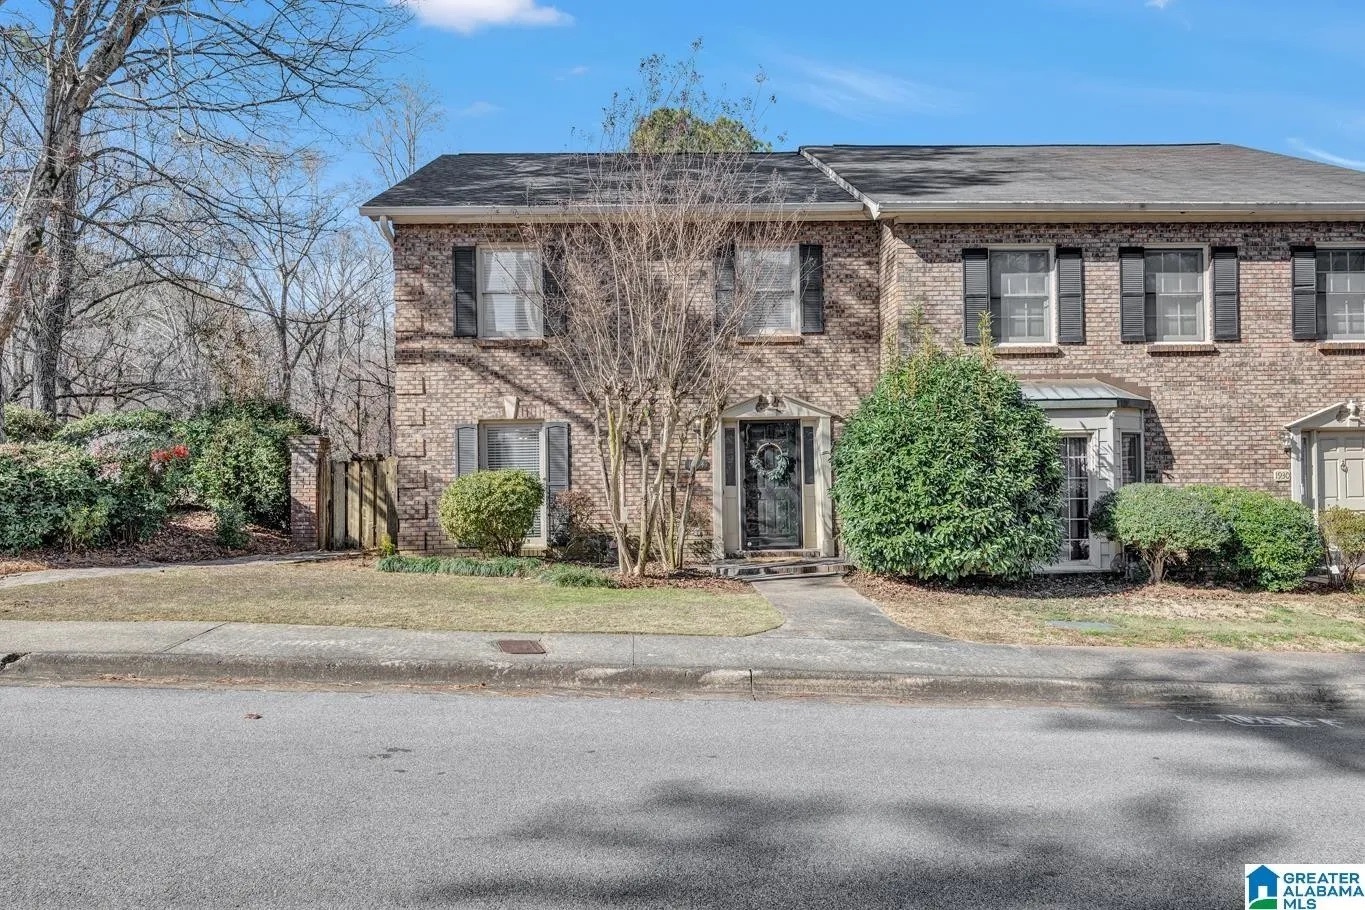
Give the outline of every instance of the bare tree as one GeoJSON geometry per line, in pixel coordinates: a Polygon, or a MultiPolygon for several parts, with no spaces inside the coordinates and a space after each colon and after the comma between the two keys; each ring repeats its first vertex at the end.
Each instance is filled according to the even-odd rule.
{"type": "MultiPolygon", "coordinates": [[[[211,173],[220,157],[256,157],[324,105],[369,106],[379,85],[377,67],[385,40],[401,22],[401,7],[379,0],[42,0],[32,18],[10,12],[0,31],[0,70],[13,77],[0,86],[6,105],[19,110],[27,127],[23,140],[5,151],[16,171],[8,225],[0,251],[0,346],[9,338],[26,306],[31,273],[48,243],[48,232],[69,171],[100,158],[126,173],[159,176],[164,187],[181,187],[179,168],[167,167],[165,156],[178,163],[194,158],[211,173]],[[138,141],[143,130],[163,142],[138,141]]],[[[232,208],[232,200],[198,193],[194,182],[184,188],[185,202],[213,209],[232,208]]]]}
{"type": "MultiPolygon", "coordinates": [[[[791,198],[768,156],[733,150],[674,152],[675,142],[661,142],[663,151],[584,156],[582,197],[571,202],[557,223],[526,226],[548,267],[546,317],[551,327],[551,347],[587,405],[601,462],[611,524],[621,572],[641,576],[657,558],[668,571],[682,566],[692,528],[696,482],[745,362],[746,347],[737,343],[754,316],[770,305],[751,275],[735,269],[735,243],[773,250],[794,243],[801,203],[791,198]]],[[[689,113],[677,122],[712,121],[717,114],[702,92],[693,60],[671,67],[652,57],[644,65],[645,91],[616,101],[607,118],[608,137],[628,137],[661,103],[689,113]]]]}
{"type": "Polygon", "coordinates": [[[429,85],[422,81],[398,83],[394,88],[393,95],[381,105],[369,128],[359,136],[358,141],[372,157],[378,177],[385,187],[396,184],[417,170],[429,157],[428,143],[432,135],[442,129],[446,121],[445,112],[429,85]]]}

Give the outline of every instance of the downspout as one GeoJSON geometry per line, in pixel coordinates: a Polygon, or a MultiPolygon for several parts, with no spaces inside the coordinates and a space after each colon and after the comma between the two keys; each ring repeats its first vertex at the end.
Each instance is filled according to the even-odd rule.
{"type": "Polygon", "coordinates": [[[395,236],[392,221],[386,216],[381,215],[373,218],[377,229],[388,245],[392,248],[395,242],[395,236]]]}

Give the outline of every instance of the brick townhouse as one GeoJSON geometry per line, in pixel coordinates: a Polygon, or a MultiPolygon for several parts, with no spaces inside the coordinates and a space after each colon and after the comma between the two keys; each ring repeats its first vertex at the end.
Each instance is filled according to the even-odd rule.
{"type": "MultiPolygon", "coordinates": [[[[714,446],[709,485],[713,548],[718,555],[763,551],[838,552],[828,456],[841,422],[871,388],[888,352],[906,345],[918,315],[943,342],[976,343],[981,313],[988,313],[996,355],[1058,429],[1067,478],[1066,541],[1054,569],[1104,569],[1115,554],[1087,526],[1088,507],[1101,493],[1135,481],[1224,483],[1269,490],[1316,507],[1365,505],[1365,173],[1237,146],[1209,144],[1142,146],[829,146],[750,156],[755,174],[778,174],[802,220],[788,250],[737,250],[737,275],[757,263],[790,270],[790,292],[752,330],[763,338],[714,446]],[[751,465],[779,451],[792,460],[786,479],[773,483],[751,465]]],[[[569,383],[547,355],[542,337],[540,268],[523,240],[525,222],[562,215],[580,180],[581,158],[564,154],[464,154],[442,156],[362,207],[391,241],[395,262],[401,549],[423,552],[451,548],[436,520],[436,500],[455,475],[485,467],[520,467],[539,473],[553,491],[571,486],[604,496],[596,450],[569,383]]],[[[545,545],[543,518],[528,545],[545,545]]]]}

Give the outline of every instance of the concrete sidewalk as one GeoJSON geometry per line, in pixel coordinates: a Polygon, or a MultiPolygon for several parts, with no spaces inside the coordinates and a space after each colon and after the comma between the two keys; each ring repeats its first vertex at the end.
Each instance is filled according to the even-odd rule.
{"type": "Polygon", "coordinates": [[[627,693],[702,692],[759,696],[776,695],[888,697],[908,700],[1331,706],[1365,710],[1365,655],[1262,653],[1221,651],[979,645],[954,641],[841,639],[766,635],[738,638],[645,635],[470,633],[202,622],[0,622],[0,681],[76,681],[106,677],[160,681],[212,681],[395,684],[614,691],[627,693]],[[546,655],[516,656],[502,653],[495,644],[499,638],[537,638],[547,650],[546,655]]]}

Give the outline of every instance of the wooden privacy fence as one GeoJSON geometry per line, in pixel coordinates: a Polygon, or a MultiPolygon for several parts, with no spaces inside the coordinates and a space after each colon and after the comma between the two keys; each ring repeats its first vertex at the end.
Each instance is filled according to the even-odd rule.
{"type": "Polygon", "coordinates": [[[397,475],[397,459],[391,456],[354,456],[347,460],[332,460],[322,472],[324,489],[319,491],[318,499],[324,513],[320,522],[323,549],[374,549],[380,546],[385,535],[391,543],[398,540],[397,475]]]}

